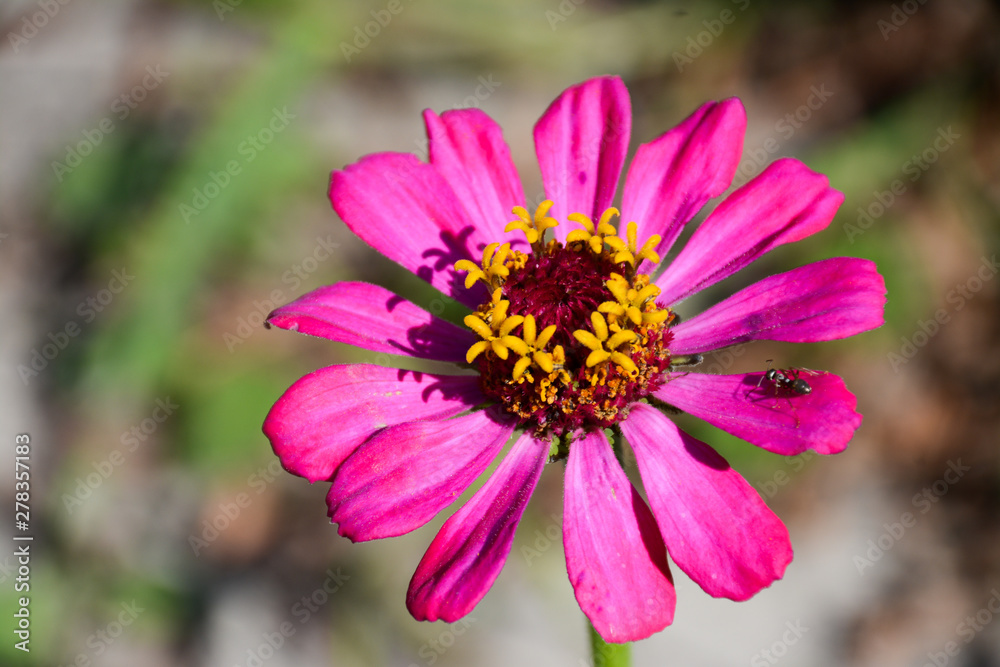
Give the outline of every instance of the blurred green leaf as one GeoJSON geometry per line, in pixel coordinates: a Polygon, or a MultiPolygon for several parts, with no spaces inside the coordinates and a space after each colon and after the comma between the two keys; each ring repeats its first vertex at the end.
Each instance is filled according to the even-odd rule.
{"type": "Polygon", "coordinates": [[[186,164],[171,181],[149,218],[148,229],[133,242],[129,263],[137,268],[137,278],[123,296],[126,301],[93,345],[88,382],[117,392],[146,391],[163,376],[177,350],[176,339],[192,321],[192,305],[215,261],[231,246],[260,224],[282,222],[281,205],[289,195],[312,184],[325,171],[295,127],[294,118],[302,113],[300,102],[305,90],[336,51],[337,15],[331,8],[317,15],[317,6],[306,4],[290,8],[284,23],[276,29],[271,54],[247,74],[247,80],[217,112],[214,121],[197,140],[186,164]]]}

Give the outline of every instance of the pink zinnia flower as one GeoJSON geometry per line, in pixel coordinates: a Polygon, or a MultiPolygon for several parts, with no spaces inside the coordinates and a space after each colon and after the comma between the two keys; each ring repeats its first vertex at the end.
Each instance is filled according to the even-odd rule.
{"type": "Polygon", "coordinates": [[[759,281],[683,323],[672,310],[682,300],[740,270],[772,249],[825,229],[844,198],[824,178],[793,159],[779,159],[717,206],[657,278],[651,278],[658,262],[705,203],[728,189],[741,156],[747,117],[739,99],[707,103],[671,131],[639,147],[625,179],[620,215],[612,206],[630,137],[631,103],[621,79],[602,76],[572,87],[559,96],[535,126],[534,137],[547,199],[531,213],[499,126],[477,108],[424,114],[429,140],[429,164],[408,153],[375,153],[331,175],[330,197],[335,210],[353,232],[380,252],[472,310],[460,328],[375,285],[348,281],[319,289],[271,313],[269,324],[380,352],[448,362],[476,370],[476,374],[441,375],[362,364],[333,365],[305,376],[289,388],[268,414],[263,429],[285,468],[312,481],[333,481],[326,502],[341,534],[355,541],[397,536],[424,525],[462,494],[493,461],[515,430],[521,434],[485,485],[442,526],[411,580],[406,603],[415,619],[455,621],[471,611],[492,585],[509,554],[517,525],[547,461],[566,458],[563,538],[568,574],[580,607],[607,642],[636,641],[662,629],[674,619],[675,594],[666,554],[710,595],[744,601],[782,576],[793,555],[787,530],[752,487],[708,445],[682,432],[660,409],[669,408],[690,413],[756,446],[783,455],[843,451],[861,421],[855,398],[837,376],[823,372],[791,372],[708,375],[691,370],[699,354],[754,340],[811,342],[845,338],[883,324],[884,283],[870,260],[831,258],[759,281]],[[605,433],[628,439],[650,504],[631,486],[605,433]]]}

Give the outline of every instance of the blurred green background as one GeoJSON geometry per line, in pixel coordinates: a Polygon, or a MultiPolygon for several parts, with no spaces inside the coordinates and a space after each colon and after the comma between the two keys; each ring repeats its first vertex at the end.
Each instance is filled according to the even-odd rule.
{"type": "Polygon", "coordinates": [[[689,315],[758,278],[836,254],[875,259],[888,284],[887,326],[849,340],[817,345],[755,344],[707,358],[708,372],[762,371],[766,362],[835,371],[857,395],[864,422],[848,451],[833,458],[769,456],[690,419],[682,425],[724,452],[788,524],[797,555],[785,578],[746,604],[710,599],[676,569],[678,605],[675,625],[635,647],[636,665],[1000,665],[1000,623],[990,624],[1000,601],[1000,467],[1000,300],[995,261],[1000,223],[1000,6],[981,0],[885,3],[679,2],[573,0],[328,2],[16,0],[0,9],[0,302],[4,307],[0,400],[5,442],[0,487],[8,511],[0,553],[0,663],[35,665],[586,665],[585,623],[568,584],[560,548],[561,465],[548,467],[521,527],[507,566],[489,595],[465,621],[451,625],[413,622],[402,604],[409,576],[447,512],[426,528],[388,542],[351,545],[326,520],[323,483],[314,486],[281,470],[259,428],[269,407],[292,381],[315,368],[344,361],[401,362],[260,325],[270,309],[322,285],[353,278],[382,284],[425,306],[435,293],[353,237],[330,209],[325,190],[329,172],[376,150],[426,152],[420,110],[480,106],[502,125],[529,195],[542,192],[530,135],[534,121],[563,88],[597,74],[620,74],[630,89],[634,115],[632,149],[676,124],[705,100],[741,96],[750,125],[737,185],[779,156],[794,156],[827,175],[847,199],[828,230],[774,253],[681,309],[689,315]],[[15,623],[14,437],[31,434],[31,653],[15,650],[15,623]]]}

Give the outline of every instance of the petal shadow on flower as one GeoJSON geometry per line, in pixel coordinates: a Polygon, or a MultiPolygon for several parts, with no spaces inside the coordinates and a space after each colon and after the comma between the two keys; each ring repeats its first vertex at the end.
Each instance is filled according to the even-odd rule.
{"type": "Polygon", "coordinates": [[[465,351],[475,340],[475,336],[468,330],[436,317],[423,309],[380,286],[357,282],[343,282],[317,289],[290,303],[280,307],[270,314],[266,323],[282,328],[361,347],[375,352],[404,355],[439,361],[465,363],[465,351]]]}
{"type": "Polygon", "coordinates": [[[698,464],[717,471],[723,472],[731,470],[731,466],[725,458],[717,453],[714,449],[710,449],[698,441],[692,438],[683,440],[685,450],[698,464]]]}
{"type": "Polygon", "coordinates": [[[440,246],[427,248],[420,256],[427,259],[436,258],[432,266],[426,265],[419,267],[415,272],[416,276],[432,284],[432,279],[435,274],[447,273],[452,295],[465,293],[481,301],[486,298],[486,291],[480,283],[467,290],[464,284],[464,276],[453,268],[456,262],[462,259],[471,259],[475,261],[481,254],[485,244],[480,244],[474,249],[469,249],[470,241],[476,229],[470,226],[460,230],[457,235],[448,231],[441,231],[439,235],[440,246]]]}
{"type": "Polygon", "coordinates": [[[420,394],[424,403],[429,402],[436,392],[440,395],[440,399],[450,401],[462,399],[468,393],[466,388],[444,381],[459,377],[476,379],[476,375],[456,376],[442,376],[415,370],[399,369],[395,378],[400,382],[405,382],[408,378],[414,382],[424,384],[426,378],[431,378],[430,382],[425,385],[420,394]]]}
{"type": "Polygon", "coordinates": [[[484,401],[475,376],[440,375],[402,370],[367,364],[346,364],[322,368],[296,381],[273,406],[264,422],[263,429],[286,470],[312,481],[331,480],[339,467],[358,447],[388,427],[410,421],[444,420],[467,412],[484,401]]]}
{"type": "Polygon", "coordinates": [[[373,434],[344,461],[336,472],[327,499],[330,519],[339,525],[339,533],[353,541],[364,541],[402,535],[424,525],[461,496],[498,455],[515,428],[515,421],[505,416],[494,407],[451,418],[404,422],[389,426],[373,434]]]}

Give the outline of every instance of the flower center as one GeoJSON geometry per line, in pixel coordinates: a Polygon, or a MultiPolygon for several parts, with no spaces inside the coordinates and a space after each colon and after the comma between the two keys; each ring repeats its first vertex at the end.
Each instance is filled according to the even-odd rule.
{"type": "Polygon", "coordinates": [[[545,231],[560,223],[547,215],[554,202],[545,200],[532,216],[521,206],[512,210],[519,218],[508,224],[504,231],[522,230],[531,248],[529,253],[512,250],[509,243],[492,243],[484,249],[481,265],[462,259],[454,267],[467,273],[465,282],[467,289],[482,280],[492,296],[464,321],[481,338],[467,352],[467,361],[479,367],[482,391],[540,437],[572,438],[576,434],[610,427],[626,417],[628,406],[659,388],[672,359],[668,350],[674,313],[654,303],[661,290],[636,270],[642,260],[660,261],[654,250],[660,239],[656,235],[637,247],[635,222],[628,223],[626,239],[621,238],[609,221],[619,213],[613,207],[604,212],[597,224],[579,212],[567,216],[582,227],[569,233],[565,245],[555,240],[544,242],[545,231]]]}

